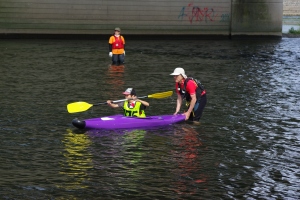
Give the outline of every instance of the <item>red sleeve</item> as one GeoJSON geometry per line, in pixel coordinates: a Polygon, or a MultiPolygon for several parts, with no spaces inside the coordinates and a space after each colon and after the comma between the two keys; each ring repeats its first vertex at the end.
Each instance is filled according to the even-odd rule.
{"type": "Polygon", "coordinates": [[[187,83],[186,87],[186,91],[191,95],[192,95],[196,94],[197,85],[196,84],[193,80],[189,80],[187,83]]]}

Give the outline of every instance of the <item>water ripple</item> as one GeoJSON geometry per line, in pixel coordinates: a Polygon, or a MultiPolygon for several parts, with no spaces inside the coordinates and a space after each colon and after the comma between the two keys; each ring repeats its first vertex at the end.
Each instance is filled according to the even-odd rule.
{"type": "MultiPolygon", "coordinates": [[[[0,115],[0,157],[3,162],[0,168],[1,181],[0,198],[7,199],[92,199],[96,198],[101,199],[299,199],[300,157],[300,100],[300,58],[300,40],[296,38],[285,38],[281,40],[179,41],[128,41],[128,46],[125,65],[121,67],[110,66],[110,59],[107,54],[107,41],[11,40],[0,42],[0,49],[2,77],[0,81],[0,98],[2,105],[0,115]],[[66,113],[66,105],[71,102],[82,101],[93,103],[103,102],[109,99],[120,99],[125,88],[135,86],[140,96],[174,89],[173,77],[169,75],[176,67],[184,67],[188,75],[201,79],[207,89],[208,103],[203,114],[200,126],[184,123],[152,130],[93,131],[77,130],[70,124],[73,118],[89,118],[120,113],[122,110],[113,110],[107,106],[95,106],[85,112],[73,114],[66,113]]],[[[147,111],[148,116],[175,112],[176,95],[162,100],[147,98],[151,105],[147,111]]]]}

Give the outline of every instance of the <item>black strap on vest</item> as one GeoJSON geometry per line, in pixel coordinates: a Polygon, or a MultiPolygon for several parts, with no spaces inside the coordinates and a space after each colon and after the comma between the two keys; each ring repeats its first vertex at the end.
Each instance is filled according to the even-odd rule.
{"type": "Polygon", "coordinates": [[[204,90],[205,90],[203,85],[198,80],[191,77],[189,77],[185,79],[184,83],[184,87],[185,88],[181,89],[179,83],[176,84],[178,84],[178,88],[180,89],[179,91],[182,97],[182,98],[186,98],[186,101],[191,101],[191,97],[189,93],[186,92],[186,88],[188,81],[192,80],[193,81],[197,84],[196,95],[197,100],[201,98],[201,95],[204,90]]]}

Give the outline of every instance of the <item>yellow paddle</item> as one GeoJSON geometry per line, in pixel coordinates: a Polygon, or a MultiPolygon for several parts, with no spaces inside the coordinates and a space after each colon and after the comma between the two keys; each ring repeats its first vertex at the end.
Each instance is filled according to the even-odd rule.
{"type": "MultiPolygon", "coordinates": [[[[67,109],[69,113],[83,112],[84,111],[88,110],[90,107],[99,105],[108,104],[105,102],[94,104],[90,104],[86,102],[75,102],[67,105],[67,109]]],[[[166,91],[168,92],[155,93],[150,95],[140,97],[136,97],[139,99],[144,98],[153,98],[157,99],[164,98],[171,96],[173,93],[173,91],[166,91]]],[[[112,102],[112,103],[116,103],[128,100],[129,99],[123,99],[121,100],[117,100],[112,102]]]]}

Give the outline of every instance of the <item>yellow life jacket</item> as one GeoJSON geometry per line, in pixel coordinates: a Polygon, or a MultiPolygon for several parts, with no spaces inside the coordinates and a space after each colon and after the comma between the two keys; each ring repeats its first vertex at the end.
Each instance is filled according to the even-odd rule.
{"type": "Polygon", "coordinates": [[[128,100],[124,102],[124,107],[123,105],[124,112],[124,116],[129,116],[142,117],[146,117],[145,112],[144,110],[141,110],[141,104],[142,106],[141,102],[135,102],[135,104],[133,108],[129,108],[128,105],[128,100]]]}

